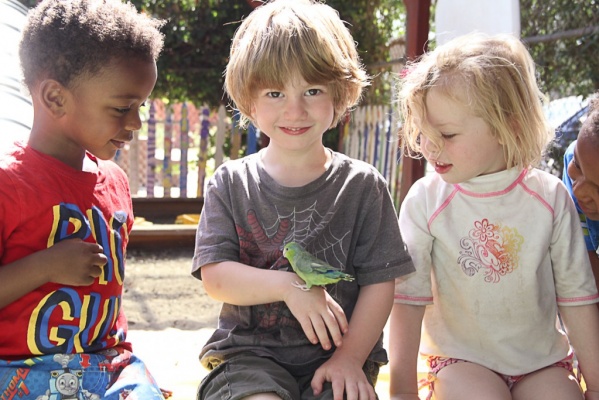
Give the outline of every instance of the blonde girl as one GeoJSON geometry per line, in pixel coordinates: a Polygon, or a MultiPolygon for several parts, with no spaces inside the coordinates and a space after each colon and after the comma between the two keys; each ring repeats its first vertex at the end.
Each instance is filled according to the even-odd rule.
{"type": "Polygon", "coordinates": [[[395,302],[391,317],[390,351],[391,369],[391,395],[394,400],[418,399],[416,364],[418,352],[428,361],[429,373],[423,383],[430,388],[428,398],[501,400],[514,399],[582,399],[583,391],[573,372],[571,348],[575,350],[586,385],[586,399],[599,399],[599,314],[595,305],[599,300],[574,205],[560,179],[534,167],[552,136],[542,111],[542,95],[537,87],[534,63],[524,45],[515,37],[469,34],[441,46],[410,66],[401,85],[399,107],[404,119],[402,138],[408,153],[422,155],[435,171],[411,186],[399,212],[401,232],[416,268],[416,273],[396,279],[395,302]],[[562,318],[569,337],[557,328],[558,311],[562,318]]]}

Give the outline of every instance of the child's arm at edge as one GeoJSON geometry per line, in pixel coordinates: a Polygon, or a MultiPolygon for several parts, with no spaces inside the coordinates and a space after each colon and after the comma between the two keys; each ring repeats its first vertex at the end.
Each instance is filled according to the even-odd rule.
{"type": "Polygon", "coordinates": [[[312,381],[312,387],[316,395],[320,393],[324,382],[329,380],[332,384],[335,399],[344,399],[344,392],[347,398],[371,399],[375,398],[374,390],[367,380],[362,368],[365,362],[384,328],[392,306],[394,287],[394,280],[361,287],[357,302],[349,324],[349,329],[343,340],[343,346],[337,348],[332,357],[317,370],[312,381]]]}
{"type": "MultiPolygon", "coordinates": [[[[595,279],[596,284],[599,289],[599,255],[593,250],[589,250],[588,253],[590,262],[595,279]]],[[[599,303],[596,304],[599,306],[599,303]]]]}
{"type": "Polygon", "coordinates": [[[585,381],[587,390],[585,395],[587,400],[594,400],[599,399],[599,310],[596,304],[591,304],[582,306],[563,306],[559,307],[560,314],[564,323],[570,342],[579,362],[579,366],[585,381]]]}
{"type": "Polygon", "coordinates": [[[292,284],[301,279],[294,273],[290,272],[255,268],[235,261],[226,261],[202,266],[201,270],[204,287],[208,295],[217,300],[230,304],[242,306],[249,306],[284,301],[301,325],[304,332],[311,343],[316,344],[320,342],[323,348],[327,350],[331,348],[331,339],[339,347],[343,341],[342,336],[348,329],[348,323],[343,310],[323,288],[313,287],[308,291],[303,291],[292,284]]]}
{"type": "Polygon", "coordinates": [[[393,400],[419,400],[418,393],[417,363],[421,336],[421,327],[425,309],[425,306],[420,306],[397,303],[395,303],[391,312],[389,330],[390,385],[390,398],[393,400]]]}

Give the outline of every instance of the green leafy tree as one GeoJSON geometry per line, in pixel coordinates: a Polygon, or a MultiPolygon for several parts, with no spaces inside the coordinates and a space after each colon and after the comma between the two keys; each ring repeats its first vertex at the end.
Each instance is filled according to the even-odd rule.
{"type": "MultiPolygon", "coordinates": [[[[188,100],[213,106],[227,102],[222,89],[223,83],[223,72],[227,62],[230,44],[234,33],[242,19],[252,11],[251,1],[237,0],[226,1],[218,0],[132,0],[137,7],[159,18],[168,20],[163,30],[165,34],[165,50],[158,61],[159,79],[154,94],[174,100],[188,100]]],[[[356,0],[349,2],[341,0],[332,0],[327,3],[339,11],[342,18],[346,21],[358,45],[363,62],[367,65],[388,61],[388,53],[386,45],[401,29],[396,21],[401,21],[404,10],[403,2],[391,0],[356,0]]],[[[378,69],[371,72],[374,77],[372,88],[367,91],[366,99],[372,101],[384,94],[389,85],[378,69]]]]}
{"type": "MultiPolygon", "coordinates": [[[[552,99],[570,96],[581,96],[586,97],[599,90],[599,20],[599,0],[581,0],[577,1],[561,0],[520,0],[522,37],[527,44],[536,64],[541,88],[552,99]]],[[[556,132],[556,139],[549,147],[542,164],[542,168],[560,177],[563,169],[563,155],[570,142],[574,139],[580,126],[579,122],[574,122],[564,131],[556,132]]]]}
{"type": "Polygon", "coordinates": [[[165,36],[165,44],[163,52],[158,60],[159,79],[153,94],[175,101],[190,100],[198,104],[204,103],[214,106],[227,102],[223,97],[223,71],[227,61],[231,40],[239,21],[252,11],[252,7],[245,1],[197,0],[132,0],[139,9],[167,21],[163,29],[165,36]]]}
{"type": "MultiPolygon", "coordinates": [[[[159,78],[153,94],[175,101],[189,100],[199,104],[205,103],[213,107],[227,102],[223,92],[223,74],[227,61],[232,37],[239,24],[253,9],[251,3],[258,5],[261,1],[243,0],[130,0],[137,8],[157,18],[167,20],[163,30],[165,34],[165,48],[158,61],[159,78]]],[[[358,46],[360,56],[366,66],[379,65],[389,61],[388,44],[393,38],[403,34],[405,15],[405,9],[402,0],[327,0],[326,3],[335,8],[346,22],[358,46]]],[[[365,94],[365,102],[381,102],[388,99],[389,80],[384,68],[375,67],[368,72],[374,77],[372,85],[365,94]]],[[[19,0],[28,7],[34,7],[38,0],[19,0]]]]}
{"type": "MultiPolygon", "coordinates": [[[[222,75],[227,59],[231,39],[241,20],[252,11],[251,0],[132,0],[137,7],[157,17],[168,20],[164,30],[166,37],[165,50],[158,63],[160,73],[155,94],[174,100],[188,100],[213,106],[226,103],[222,89],[223,79],[222,75]]],[[[599,17],[599,0],[520,0],[522,38],[535,40],[528,43],[532,55],[539,67],[539,76],[542,87],[553,98],[571,95],[587,95],[599,89],[599,17]]],[[[357,43],[364,64],[370,67],[390,62],[387,45],[394,38],[403,35],[405,27],[405,8],[402,0],[326,0],[327,4],[338,10],[342,18],[346,21],[357,43]]],[[[375,79],[364,97],[367,103],[380,103],[388,100],[390,81],[388,77],[389,68],[368,68],[375,79]]],[[[38,0],[20,0],[28,7],[34,6],[38,0]]]]}
{"type": "Polygon", "coordinates": [[[338,11],[342,19],[346,21],[354,39],[357,43],[360,56],[369,73],[373,78],[370,86],[365,93],[363,104],[384,104],[390,101],[392,78],[389,74],[391,70],[389,47],[391,41],[405,34],[405,7],[402,0],[356,0],[352,1],[340,0],[329,0],[325,2],[338,11]]]}
{"type": "Polygon", "coordinates": [[[599,0],[520,0],[522,37],[527,43],[531,53],[538,67],[540,84],[545,92],[549,94],[552,99],[566,96],[579,95],[587,96],[599,89],[599,25],[599,0]]]}
{"type": "MultiPolygon", "coordinates": [[[[133,0],[134,4],[140,9],[156,17],[167,21],[163,31],[165,35],[165,49],[158,61],[159,78],[153,94],[174,101],[190,100],[198,104],[207,104],[214,107],[220,104],[229,104],[223,89],[223,74],[228,58],[231,41],[235,31],[241,22],[253,9],[251,1],[237,0],[226,1],[218,0],[133,0]]],[[[338,11],[341,17],[345,21],[358,45],[359,54],[365,66],[381,65],[389,61],[388,43],[394,38],[402,34],[404,28],[405,12],[402,0],[356,0],[349,2],[342,0],[330,0],[326,2],[338,11]]],[[[390,102],[391,77],[389,76],[390,66],[369,68],[369,74],[373,77],[372,84],[365,92],[363,104],[390,102]]],[[[334,128],[325,137],[326,145],[337,149],[338,133],[334,128]]]]}

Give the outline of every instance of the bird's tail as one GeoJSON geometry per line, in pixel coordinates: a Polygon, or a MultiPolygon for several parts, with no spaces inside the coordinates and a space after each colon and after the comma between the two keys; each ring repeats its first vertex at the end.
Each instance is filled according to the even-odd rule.
{"type": "Polygon", "coordinates": [[[350,282],[355,280],[355,279],[352,275],[341,272],[337,272],[335,278],[337,278],[341,280],[350,281],[350,282]]]}

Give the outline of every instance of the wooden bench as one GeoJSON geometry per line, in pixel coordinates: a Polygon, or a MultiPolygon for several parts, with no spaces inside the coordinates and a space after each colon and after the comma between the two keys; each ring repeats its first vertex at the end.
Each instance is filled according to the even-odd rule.
{"type": "Polygon", "coordinates": [[[148,223],[136,223],[130,233],[128,248],[151,248],[194,247],[197,224],[176,224],[177,217],[186,214],[200,214],[203,206],[203,198],[133,198],[133,210],[136,218],[142,218],[148,223]]]}

